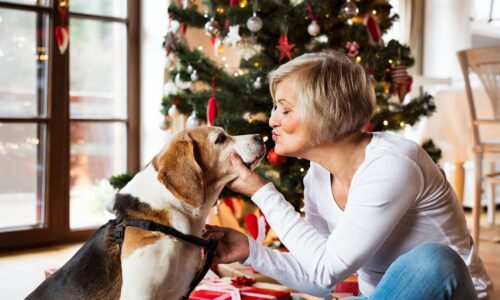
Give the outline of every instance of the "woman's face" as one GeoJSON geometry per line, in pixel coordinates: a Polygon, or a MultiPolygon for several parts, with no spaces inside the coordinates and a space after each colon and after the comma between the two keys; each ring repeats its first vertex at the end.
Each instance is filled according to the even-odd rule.
{"type": "Polygon", "coordinates": [[[308,144],[307,134],[305,128],[301,115],[297,109],[297,101],[294,86],[295,81],[288,78],[286,78],[278,84],[275,93],[275,107],[269,120],[269,124],[272,128],[272,138],[276,144],[274,149],[277,154],[285,156],[300,156],[301,152],[303,152],[308,144]]]}

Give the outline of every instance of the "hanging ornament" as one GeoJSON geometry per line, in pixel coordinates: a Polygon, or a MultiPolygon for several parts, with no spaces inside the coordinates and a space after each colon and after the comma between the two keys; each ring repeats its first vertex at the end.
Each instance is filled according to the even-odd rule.
{"type": "Polygon", "coordinates": [[[263,48],[262,47],[262,46],[256,43],[255,38],[256,37],[245,37],[247,38],[243,38],[236,49],[238,53],[243,59],[248,60],[255,55],[261,52],[263,48]]]}
{"type": "Polygon", "coordinates": [[[341,7],[340,11],[343,16],[347,19],[350,19],[357,15],[359,12],[359,10],[356,4],[351,0],[347,0],[341,7]]]}
{"type": "Polygon", "coordinates": [[[312,36],[317,36],[320,32],[320,27],[317,22],[317,18],[313,11],[311,6],[310,3],[307,3],[306,6],[312,21],[308,26],[307,29],[308,33],[312,36]]]}
{"type": "Polygon", "coordinates": [[[346,47],[348,51],[348,56],[352,58],[354,58],[359,52],[360,45],[355,41],[350,41],[346,43],[346,47]]]}
{"type": "Polygon", "coordinates": [[[168,115],[164,115],[164,117],[162,121],[160,122],[159,126],[161,130],[168,130],[170,127],[172,123],[172,118],[168,115]]]}
{"type": "Polygon", "coordinates": [[[262,81],[261,77],[257,77],[253,84],[253,85],[255,89],[259,89],[262,88],[262,81]]]}
{"type": "Polygon", "coordinates": [[[246,24],[248,29],[252,32],[257,32],[261,30],[263,26],[263,22],[261,18],[257,16],[257,0],[254,0],[253,11],[253,16],[248,19],[246,24]]]}
{"type": "Polygon", "coordinates": [[[67,22],[68,8],[68,0],[61,0],[58,7],[59,13],[60,24],[56,26],[55,31],[55,35],[59,50],[61,55],[65,53],[69,45],[70,31],[69,23],[67,22]]]}
{"type": "Polygon", "coordinates": [[[238,0],[230,0],[230,7],[234,7],[234,6],[238,5],[238,0]]]}
{"type": "Polygon", "coordinates": [[[173,33],[174,34],[178,33],[181,25],[179,22],[180,21],[175,20],[171,20],[170,22],[169,31],[173,33]]]}
{"type": "Polygon", "coordinates": [[[286,157],[278,154],[274,151],[274,148],[268,152],[267,158],[271,165],[275,166],[279,166],[283,165],[286,161],[286,157]]]}
{"type": "Polygon", "coordinates": [[[166,50],[166,55],[169,55],[172,49],[175,50],[176,50],[175,40],[175,36],[174,33],[170,32],[169,32],[165,35],[164,40],[164,46],[166,50]]]}
{"type": "Polygon", "coordinates": [[[190,88],[192,84],[190,81],[182,81],[180,78],[180,73],[177,73],[174,80],[175,81],[175,85],[180,89],[185,90],[190,88]]]}
{"type": "Polygon", "coordinates": [[[245,224],[250,235],[255,240],[259,243],[265,242],[264,241],[266,236],[270,228],[269,223],[268,225],[267,221],[263,215],[257,216],[258,215],[251,213],[249,213],[245,215],[245,224]]]}
{"type": "Polygon", "coordinates": [[[179,110],[178,109],[176,104],[173,104],[168,110],[168,116],[170,116],[172,118],[178,117],[180,114],[179,110]]]}
{"type": "Polygon", "coordinates": [[[197,81],[198,79],[197,71],[195,70],[191,73],[190,77],[192,81],[197,81]]]}
{"type": "Polygon", "coordinates": [[[169,56],[165,56],[164,63],[164,65],[165,69],[169,69],[173,67],[174,63],[173,58],[172,60],[169,56]]]}
{"type": "Polygon", "coordinates": [[[241,41],[241,38],[239,34],[239,25],[229,26],[229,31],[226,37],[224,38],[223,43],[226,45],[232,45],[232,47],[236,47],[238,42],[241,41]]]}
{"type": "Polygon", "coordinates": [[[198,116],[195,110],[193,110],[193,111],[186,121],[186,126],[189,130],[190,129],[200,126],[202,121],[198,116]]]}
{"type": "Polygon", "coordinates": [[[217,20],[213,19],[215,18],[213,16],[204,26],[206,35],[212,38],[214,38],[218,36],[220,31],[220,26],[217,20]]]}
{"type": "Polygon", "coordinates": [[[412,76],[408,74],[407,67],[403,64],[398,63],[391,70],[391,78],[393,82],[393,90],[397,95],[401,104],[404,100],[405,96],[411,91],[411,86],[413,81],[412,76]]]}
{"type": "Polygon", "coordinates": [[[215,75],[212,79],[212,94],[208,101],[207,108],[207,122],[209,126],[212,126],[216,117],[218,112],[217,101],[215,97],[215,75]]]}
{"type": "Polygon", "coordinates": [[[164,95],[168,96],[169,95],[177,95],[179,90],[175,83],[170,81],[171,82],[167,82],[164,86],[164,95]]]}
{"type": "Polygon", "coordinates": [[[189,64],[186,69],[186,70],[188,73],[192,73],[194,69],[193,68],[193,67],[189,64]]]}
{"type": "Polygon", "coordinates": [[[364,23],[367,29],[368,34],[370,38],[370,42],[375,45],[383,44],[382,36],[380,28],[375,18],[370,14],[368,14],[364,19],[364,23]]]}
{"type": "Polygon", "coordinates": [[[292,58],[291,51],[295,46],[295,44],[289,44],[288,42],[288,38],[286,34],[282,34],[279,39],[279,42],[277,46],[276,47],[280,52],[279,62],[281,62],[285,57],[289,59],[287,60],[291,60],[292,58]]]}

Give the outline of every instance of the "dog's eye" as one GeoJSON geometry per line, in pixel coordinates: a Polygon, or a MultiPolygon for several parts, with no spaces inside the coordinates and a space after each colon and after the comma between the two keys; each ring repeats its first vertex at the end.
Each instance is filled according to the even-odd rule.
{"type": "Polygon", "coordinates": [[[221,133],[222,134],[219,134],[215,141],[215,144],[221,144],[225,142],[226,140],[226,135],[225,135],[221,133]]]}

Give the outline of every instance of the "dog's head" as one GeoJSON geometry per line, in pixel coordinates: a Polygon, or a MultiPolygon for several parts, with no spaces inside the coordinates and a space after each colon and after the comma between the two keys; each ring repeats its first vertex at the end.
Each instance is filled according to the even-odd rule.
{"type": "Polygon", "coordinates": [[[249,168],[254,169],[265,155],[265,146],[259,134],[253,135],[230,136],[220,127],[198,127],[193,129],[182,131],[171,140],[170,144],[155,157],[153,163],[158,171],[158,180],[178,199],[195,208],[207,205],[206,201],[212,200],[210,196],[214,193],[218,194],[226,184],[237,177],[230,160],[230,154],[235,151],[249,168]]]}

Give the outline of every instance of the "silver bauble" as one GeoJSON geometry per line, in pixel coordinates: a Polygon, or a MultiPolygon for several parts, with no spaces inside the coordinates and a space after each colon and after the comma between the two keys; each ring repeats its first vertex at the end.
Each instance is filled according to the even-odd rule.
{"type": "Polygon", "coordinates": [[[180,23],[176,20],[172,20],[170,23],[170,31],[175,34],[179,31],[180,27],[180,23]]]}
{"type": "Polygon", "coordinates": [[[213,18],[211,18],[205,25],[205,34],[210,37],[217,37],[219,34],[220,26],[218,22],[218,21],[213,18]]]}
{"type": "Polygon", "coordinates": [[[195,69],[191,74],[190,78],[191,78],[192,81],[197,81],[198,79],[197,71],[195,69]]]}
{"type": "Polygon", "coordinates": [[[168,130],[170,127],[172,123],[172,120],[170,116],[166,115],[165,115],[163,120],[160,122],[159,126],[161,130],[168,130]]]}
{"type": "Polygon", "coordinates": [[[308,25],[307,29],[308,33],[312,36],[317,36],[320,32],[320,27],[317,22],[318,21],[314,20],[308,25]]]}
{"type": "Polygon", "coordinates": [[[347,0],[347,2],[341,6],[341,7],[340,11],[342,15],[348,19],[349,19],[355,16],[359,13],[359,10],[356,4],[350,0],[347,0]]]}
{"type": "Polygon", "coordinates": [[[262,29],[263,25],[263,22],[261,18],[259,17],[254,13],[254,15],[248,19],[246,24],[248,29],[253,32],[257,32],[262,29]]]}
{"type": "Polygon", "coordinates": [[[189,130],[190,129],[197,127],[201,125],[201,120],[196,114],[194,110],[188,118],[187,118],[186,122],[186,126],[189,130]]]}
{"type": "Polygon", "coordinates": [[[168,116],[172,117],[172,118],[176,117],[180,115],[179,111],[176,105],[175,104],[171,106],[168,110],[168,116]]]}
{"type": "Polygon", "coordinates": [[[253,84],[253,85],[255,89],[259,89],[262,88],[262,81],[260,77],[257,77],[253,84]]]}
{"type": "Polygon", "coordinates": [[[187,71],[188,73],[192,73],[193,71],[193,67],[190,65],[187,66],[187,71]]]}

